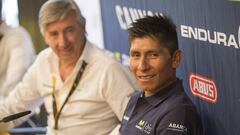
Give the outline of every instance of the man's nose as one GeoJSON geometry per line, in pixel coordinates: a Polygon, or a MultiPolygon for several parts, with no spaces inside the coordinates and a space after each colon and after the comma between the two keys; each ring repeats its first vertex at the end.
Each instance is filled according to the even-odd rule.
{"type": "Polygon", "coordinates": [[[59,40],[59,46],[63,47],[67,46],[68,42],[66,34],[64,34],[64,33],[60,35],[59,40]]]}
{"type": "Polygon", "coordinates": [[[148,70],[150,66],[149,67],[149,63],[146,57],[141,57],[143,58],[140,58],[138,65],[138,69],[142,71],[148,70]]]}

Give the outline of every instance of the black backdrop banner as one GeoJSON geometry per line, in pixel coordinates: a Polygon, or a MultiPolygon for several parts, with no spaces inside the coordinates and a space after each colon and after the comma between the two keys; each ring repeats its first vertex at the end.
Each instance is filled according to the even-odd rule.
{"type": "Polygon", "coordinates": [[[239,123],[240,119],[240,58],[240,1],[220,0],[216,1],[212,0],[142,0],[101,0],[101,10],[102,14],[104,38],[105,48],[115,53],[118,59],[122,61],[125,65],[129,63],[128,52],[129,52],[128,43],[128,35],[126,29],[134,20],[148,15],[159,14],[164,14],[170,16],[177,26],[178,35],[180,47],[184,54],[182,63],[177,72],[178,77],[183,79],[185,90],[197,107],[202,119],[204,131],[204,135],[240,135],[240,129],[239,123]]]}

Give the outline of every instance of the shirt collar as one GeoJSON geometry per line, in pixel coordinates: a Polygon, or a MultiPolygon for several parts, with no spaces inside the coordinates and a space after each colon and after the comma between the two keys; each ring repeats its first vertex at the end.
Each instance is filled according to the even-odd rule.
{"type": "Polygon", "coordinates": [[[78,62],[83,60],[87,62],[88,63],[89,62],[91,57],[90,56],[92,52],[91,53],[92,48],[91,50],[92,47],[91,44],[87,39],[82,53],[78,62]]]}
{"type": "Polygon", "coordinates": [[[76,67],[75,68],[79,69],[82,64],[83,59],[86,63],[89,63],[87,64],[91,63],[92,57],[91,56],[93,52],[92,51],[92,47],[93,47],[89,41],[87,39],[83,50],[81,55],[76,64],[76,67]]]}
{"type": "Polygon", "coordinates": [[[170,96],[173,92],[178,91],[181,89],[182,85],[182,80],[179,80],[178,78],[178,80],[167,87],[163,89],[157,93],[149,97],[144,97],[144,92],[141,93],[140,97],[144,98],[147,102],[150,102],[148,103],[154,106],[156,106],[170,96]]]}

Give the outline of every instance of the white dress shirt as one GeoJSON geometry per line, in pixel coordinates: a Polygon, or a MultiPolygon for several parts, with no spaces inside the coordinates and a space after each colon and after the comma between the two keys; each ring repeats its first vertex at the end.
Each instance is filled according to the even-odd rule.
{"type": "MultiPolygon", "coordinates": [[[[73,71],[67,79],[63,82],[60,76],[59,69],[59,61],[57,57],[50,48],[46,49],[40,53],[35,62],[25,76],[22,82],[17,87],[13,93],[4,102],[0,102],[0,117],[32,108],[40,104],[42,99],[44,100],[47,112],[49,113],[48,126],[48,134],[67,135],[107,135],[117,126],[122,118],[123,113],[129,99],[129,94],[131,94],[135,88],[136,83],[129,69],[123,66],[104,53],[105,52],[87,42],[85,46],[84,50],[73,71]],[[62,105],[75,79],[77,73],[82,64],[82,60],[87,61],[87,66],[76,89],[63,109],[59,121],[59,129],[54,131],[54,123],[52,103],[52,93],[53,89],[52,80],[53,75],[56,79],[56,84],[57,106],[62,105]]],[[[12,127],[23,120],[17,120],[8,124],[0,124],[0,131],[4,129],[7,126],[12,127]]]]}

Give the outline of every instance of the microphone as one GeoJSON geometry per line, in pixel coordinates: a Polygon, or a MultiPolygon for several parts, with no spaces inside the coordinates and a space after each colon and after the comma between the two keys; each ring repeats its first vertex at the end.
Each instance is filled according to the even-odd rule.
{"type": "Polygon", "coordinates": [[[29,111],[26,111],[18,113],[5,117],[1,120],[0,119],[0,123],[3,122],[5,123],[19,118],[29,114],[32,112],[28,110],[29,111]]]}

